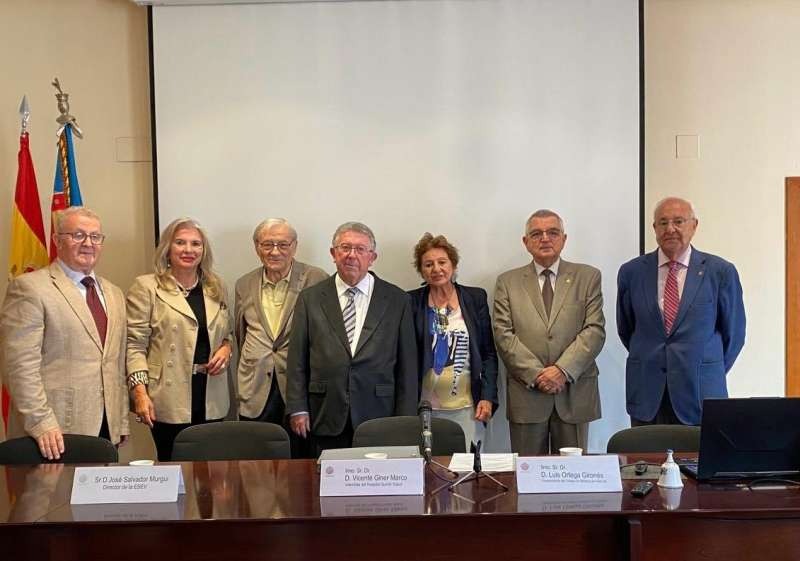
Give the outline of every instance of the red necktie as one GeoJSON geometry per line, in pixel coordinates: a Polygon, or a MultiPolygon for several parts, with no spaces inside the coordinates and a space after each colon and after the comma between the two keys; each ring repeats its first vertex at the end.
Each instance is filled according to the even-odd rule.
{"type": "Polygon", "coordinates": [[[104,346],[105,342],[107,327],[107,316],[95,288],[95,282],[93,278],[87,276],[80,281],[86,288],[86,301],[93,318],[99,334],[102,345],[104,346]]]}
{"type": "Polygon", "coordinates": [[[671,332],[673,324],[677,315],[680,299],[678,291],[677,272],[680,265],[677,261],[669,261],[669,271],[665,282],[663,308],[664,323],[667,334],[671,332]]]}

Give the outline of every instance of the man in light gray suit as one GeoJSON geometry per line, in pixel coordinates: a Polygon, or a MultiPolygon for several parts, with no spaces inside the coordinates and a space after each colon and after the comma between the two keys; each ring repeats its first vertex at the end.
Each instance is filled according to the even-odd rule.
{"type": "MultiPolygon", "coordinates": [[[[294,308],[300,291],[329,277],[322,269],[294,260],[298,243],[297,231],[283,218],[271,218],[259,223],[253,234],[254,248],[263,265],[239,278],[236,284],[234,309],[236,338],[239,348],[239,361],[237,371],[237,391],[240,419],[269,422],[289,427],[285,415],[286,385],[286,365],[294,308]]],[[[304,456],[297,438],[293,439],[293,457],[304,456]]]]}
{"type": "Polygon", "coordinates": [[[416,340],[409,297],[403,290],[378,278],[368,270],[377,257],[374,234],[365,224],[349,221],[336,229],[330,251],[337,268],[335,275],[301,292],[296,305],[289,349],[287,372],[287,411],[291,416],[291,429],[303,438],[310,434],[317,453],[325,449],[351,446],[354,428],[364,421],[381,417],[415,414],[418,396],[416,340]]]}
{"type": "Polygon", "coordinates": [[[507,398],[512,450],[523,455],[541,455],[558,452],[561,447],[587,447],[589,422],[601,416],[596,359],[603,346],[605,338],[600,271],[590,266],[561,260],[560,255],[567,238],[561,218],[551,210],[538,210],[528,219],[522,241],[534,260],[531,264],[503,273],[497,280],[494,305],[495,315],[494,333],[498,352],[507,370],[507,398]]]}
{"type": "Polygon", "coordinates": [[[126,315],[124,296],[119,288],[93,273],[105,240],[98,215],[83,207],[71,207],[56,215],[54,240],[59,258],[49,266],[20,276],[10,283],[0,316],[0,342],[3,359],[2,366],[11,396],[11,409],[8,438],[30,435],[36,440],[43,458],[58,460],[65,450],[63,434],[79,434],[104,437],[116,444],[124,442],[129,435],[128,400],[125,371],[126,315]]]}

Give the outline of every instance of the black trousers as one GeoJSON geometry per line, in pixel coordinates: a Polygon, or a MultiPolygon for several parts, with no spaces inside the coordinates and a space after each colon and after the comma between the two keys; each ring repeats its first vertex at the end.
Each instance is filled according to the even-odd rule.
{"type": "Polygon", "coordinates": [[[111,441],[110,432],[106,412],[104,407],[102,422],[100,430],[98,436],[105,439],[111,441]]]}
{"type": "Polygon", "coordinates": [[[312,435],[311,440],[315,453],[315,457],[319,456],[323,450],[339,448],[348,448],[352,447],[352,442],[354,431],[349,411],[348,411],[347,421],[343,430],[339,435],[331,436],[320,436],[312,435]]]}
{"type": "Polygon", "coordinates": [[[305,439],[295,434],[291,429],[289,423],[289,419],[285,413],[285,403],[281,395],[277,382],[277,376],[273,373],[271,385],[269,392],[267,401],[262,411],[257,417],[251,418],[240,415],[240,420],[244,421],[265,422],[276,424],[281,426],[288,432],[290,439],[291,456],[293,459],[304,458],[311,458],[313,457],[308,438],[305,439]]]}
{"type": "Polygon", "coordinates": [[[191,426],[213,422],[218,422],[223,419],[206,420],[205,413],[207,375],[199,373],[192,375],[192,411],[191,422],[186,424],[177,424],[155,421],[151,432],[157,451],[158,461],[171,461],[174,441],[179,432],[191,426]]]}
{"type": "Polygon", "coordinates": [[[670,424],[674,425],[679,424],[683,424],[678,418],[674,411],[667,386],[665,386],[661,402],[658,410],[654,418],[648,421],[637,419],[631,417],[631,423],[632,427],[638,426],[670,424]]]}

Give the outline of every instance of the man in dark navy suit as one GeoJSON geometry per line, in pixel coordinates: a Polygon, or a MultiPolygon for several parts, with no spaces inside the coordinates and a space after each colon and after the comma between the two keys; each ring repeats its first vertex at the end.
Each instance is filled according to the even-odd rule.
{"type": "Polygon", "coordinates": [[[689,245],[699,223],[692,205],[686,200],[670,197],[659,202],[655,208],[653,225],[659,249],[623,264],[618,274],[617,329],[622,342],[629,351],[626,367],[627,408],[633,426],[651,424],[677,424],[696,425],[700,424],[703,398],[727,397],[726,376],[744,345],[746,320],[740,281],[734,265],[719,257],[699,251],[689,245]]]}

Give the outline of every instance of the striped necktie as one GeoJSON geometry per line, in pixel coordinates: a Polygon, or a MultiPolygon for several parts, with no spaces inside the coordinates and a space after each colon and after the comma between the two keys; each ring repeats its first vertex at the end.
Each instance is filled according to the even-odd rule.
{"type": "Polygon", "coordinates": [[[347,289],[345,293],[348,299],[343,311],[343,319],[348,342],[351,346],[354,338],[356,322],[356,311],[354,298],[358,290],[357,288],[352,287],[347,289]]]}
{"type": "Polygon", "coordinates": [[[680,264],[675,261],[669,261],[669,271],[665,282],[663,308],[664,322],[666,333],[670,334],[677,315],[680,299],[678,290],[677,273],[680,264]]]}

